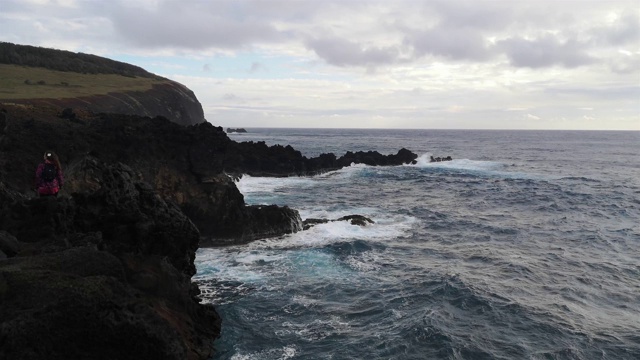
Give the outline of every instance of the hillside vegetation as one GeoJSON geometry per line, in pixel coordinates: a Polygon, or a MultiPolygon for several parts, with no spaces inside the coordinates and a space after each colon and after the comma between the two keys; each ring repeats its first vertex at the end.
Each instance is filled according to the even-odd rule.
{"type": "Polygon", "coordinates": [[[0,42],[0,64],[5,64],[44,68],[52,70],[82,73],[87,74],[114,74],[131,77],[139,77],[158,78],[158,76],[148,72],[142,68],[137,66],[94,55],[32,46],[15,44],[4,42],[0,42]]]}
{"type": "Polygon", "coordinates": [[[0,103],[38,107],[44,106],[93,112],[155,117],[161,116],[181,125],[191,125],[205,122],[202,106],[193,92],[182,84],[153,74],[137,66],[94,55],[16,44],[0,42],[0,103]]]}
{"type": "Polygon", "coordinates": [[[158,84],[168,83],[168,80],[148,72],[140,67],[94,55],[32,46],[0,42],[0,100],[9,100],[40,99],[44,98],[58,99],[98,95],[105,95],[111,92],[144,91],[151,89],[153,85],[158,84]]]}
{"type": "Polygon", "coordinates": [[[15,100],[48,98],[57,99],[98,95],[105,95],[111,92],[144,91],[151,89],[153,85],[166,83],[170,81],[157,77],[129,77],[116,74],[88,74],[66,71],[59,71],[38,67],[30,67],[15,65],[0,64],[0,100],[15,100]]]}

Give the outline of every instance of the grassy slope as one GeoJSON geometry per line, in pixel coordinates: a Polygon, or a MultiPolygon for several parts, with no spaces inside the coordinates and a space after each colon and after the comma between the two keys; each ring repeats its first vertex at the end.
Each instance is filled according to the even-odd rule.
{"type": "Polygon", "coordinates": [[[112,92],[143,91],[151,89],[153,85],[168,83],[170,80],[153,78],[132,77],[110,74],[85,74],[50,70],[42,68],[0,64],[0,100],[16,99],[55,99],[70,98],[97,95],[102,95],[112,92]],[[36,84],[41,81],[45,81],[44,85],[36,84]],[[32,84],[25,84],[25,80],[29,80],[32,84]]]}

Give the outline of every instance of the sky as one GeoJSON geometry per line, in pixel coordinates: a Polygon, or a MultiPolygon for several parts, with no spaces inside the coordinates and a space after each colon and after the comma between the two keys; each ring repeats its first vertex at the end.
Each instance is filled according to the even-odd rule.
{"type": "Polygon", "coordinates": [[[640,130],[640,0],[378,0],[0,0],[0,41],[94,54],[137,65],[151,72],[179,82],[193,90],[203,107],[207,121],[223,127],[466,129],[525,129],[640,130]]]}

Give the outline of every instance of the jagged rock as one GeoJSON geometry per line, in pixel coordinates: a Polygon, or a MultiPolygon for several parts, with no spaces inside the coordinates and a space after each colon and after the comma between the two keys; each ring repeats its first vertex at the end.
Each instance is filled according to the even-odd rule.
{"type": "Polygon", "coordinates": [[[430,156],[430,162],[436,162],[451,161],[453,160],[451,156],[443,157],[438,157],[434,158],[433,156],[430,156]]]}
{"type": "Polygon", "coordinates": [[[340,167],[348,166],[353,163],[359,164],[360,163],[373,166],[387,166],[391,165],[414,164],[416,163],[417,155],[406,149],[402,148],[396,155],[382,155],[375,151],[362,152],[362,151],[354,152],[348,152],[342,157],[336,160],[340,167]]]}
{"type": "Polygon", "coordinates": [[[367,217],[360,215],[350,215],[339,218],[335,221],[348,221],[353,225],[364,226],[375,223],[374,221],[367,217]]]}
{"type": "Polygon", "coordinates": [[[200,305],[196,297],[200,291],[190,280],[195,271],[194,260],[199,238],[198,230],[177,206],[163,200],[147,185],[138,181],[132,169],[122,164],[106,164],[96,159],[88,158],[79,163],[85,164],[69,174],[71,178],[86,179],[82,174],[91,174],[92,184],[78,187],[87,191],[66,196],[28,199],[14,196],[0,185],[0,199],[11,200],[0,204],[0,236],[3,249],[12,248],[16,256],[0,261],[0,358],[13,359],[206,359],[210,357],[214,340],[220,329],[220,319],[211,306],[200,305]]]}
{"type": "Polygon", "coordinates": [[[68,108],[79,109],[95,113],[112,113],[150,117],[161,116],[181,125],[190,125],[205,122],[204,114],[200,103],[193,92],[181,84],[168,80],[164,83],[154,85],[151,89],[144,91],[127,91],[121,92],[115,91],[105,95],[98,94],[94,95],[70,98],[32,99],[13,99],[9,101],[13,103],[38,107],[45,106],[53,106],[61,108],[68,108]]]}
{"type": "Polygon", "coordinates": [[[277,236],[297,231],[301,220],[294,210],[282,207],[253,209],[247,206],[232,179],[246,173],[255,176],[276,176],[309,175],[337,169],[356,163],[375,165],[400,165],[414,162],[417,155],[403,148],[394,155],[382,155],[377,152],[349,152],[339,158],[331,153],[308,159],[290,146],[268,146],[263,142],[232,142],[222,128],[206,123],[186,127],[173,123],[162,117],[151,118],[112,114],[91,115],[76,113],[84,123],[63,122],[56,116],[61,109],[27,108],[6,105],[11,117],[12,130],[9,135],[13,144],[5,153],[0,153],[0,162],[12,159],[21,159],[7,164],[6,180],[26,193],[30,190],[24,186],[33,182],[33,173],[41,155],[32,149],[43,147],[55,149],[61,159],[67,180],[61,193],[69,194],[96,190],[101,186],[92,170],[91,160],[87,160],[86,154],[107,163],[123,162],[132,169],[130,176],[138,181],[148,183],[161,197],[178,205],[208,240],[206,245],[241,243],[269,236],[277,236]],[[268,218],[278,223],[268,224],[261,218],[268,218]],[[269,214],[257,215],[266,210],[269,214]]]}
{"type": "Polygon", "coordinates": [[[243,128],[227,128],[226,132],[229,133],[247,133],[247,130],[243,128]]]}
{"type": "Polygon", "coordinates": [[[375,223],[374,221],[367,217],[360,215],[347,215],[349,216],[344,216],[337,219],[324,219],[310,218],[306,219],[302,222],[303,226],[303,230],[307,230],[314,226],[318,224],[322,224],[330,222],[343,221],[349,221],[351,225],[364,226],[375,223]]]}
{"type": "Polygon", "coordinates": [[[348,152],[338,159],[334,153],[322,154],[317,157],[309,159],[290,146],[273,145],[269,147],[263,142],[230,143],[229,147],[234,150],[227,153],[228,159],[225,163],[225,171],[234,174],[247,174],[253,176],[298,176],[311,175],[339,169],[354,164],[365,164],[373,166],[390,166],[416,163],[417,155],[404,148],[394,155],[382,155],[376,151],[362,152],[348,152]]]}

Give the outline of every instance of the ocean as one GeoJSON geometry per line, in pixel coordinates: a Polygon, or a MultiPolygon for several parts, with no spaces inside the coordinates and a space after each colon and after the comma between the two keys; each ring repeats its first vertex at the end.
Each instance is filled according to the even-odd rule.
{"type": "Polygon", "coordinates": [[[335,218],[358,213],[376,222],[364,228],[336,221],[280,238],[257,241],[247,245],[197,250],[196,263],[198,272],[194,279],[203,289],[203,301],[214,304],[223,319],[222,335],[215,343],[217,359],[630,359],[640,360],[640,132],[303,129],[248,129],[249,133],[229,135],[234,141],[264,141],[268,144],[290,145],[309,158],[330,151],[341,157],[346,151],[371,150],[394,155],[402,146],[420,155],[416,165],[381,167],[356,165],[311,177],[265,178],[244,176],[237,184],[247,203],[287,205],[300,211],[302,218],[335,218]],[[429,156],[452,156],[453,161],[429,164],[429,156]]]}

